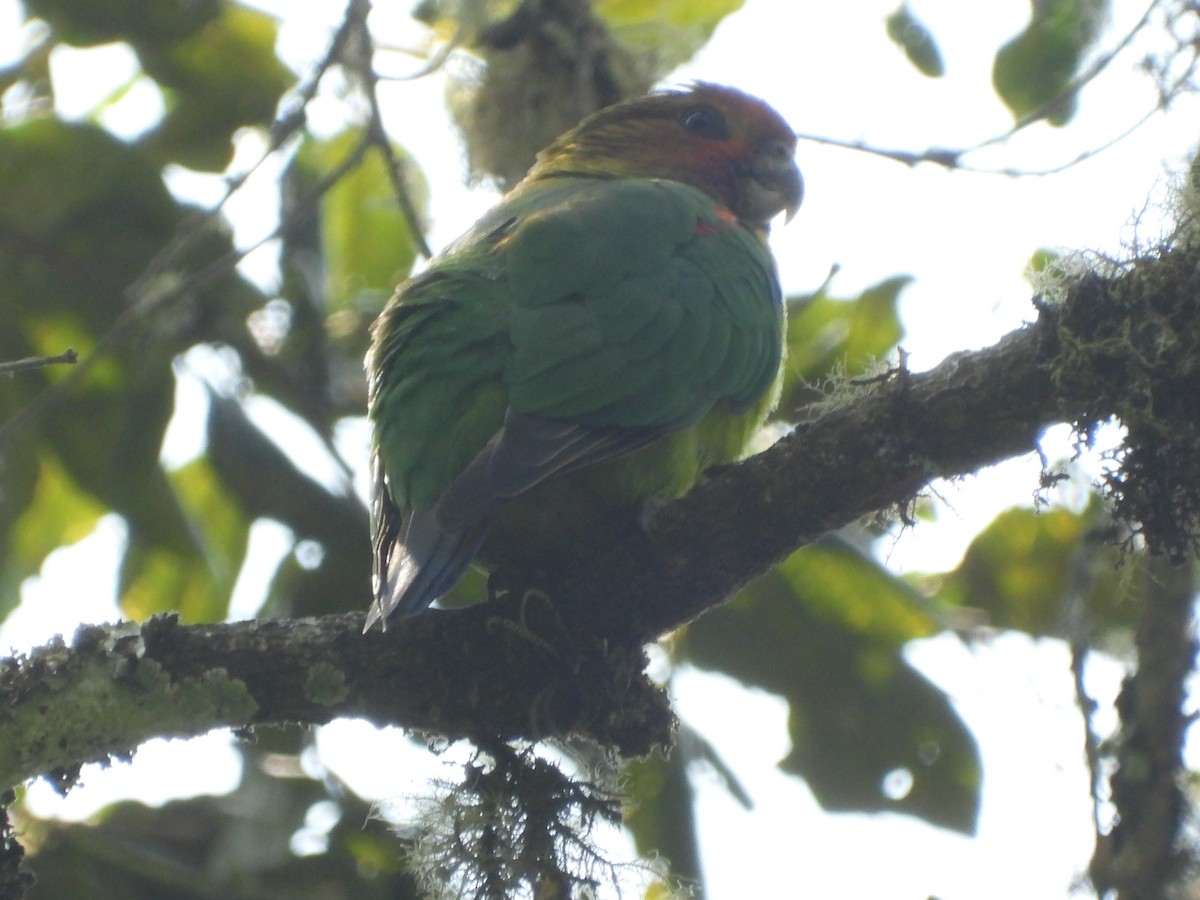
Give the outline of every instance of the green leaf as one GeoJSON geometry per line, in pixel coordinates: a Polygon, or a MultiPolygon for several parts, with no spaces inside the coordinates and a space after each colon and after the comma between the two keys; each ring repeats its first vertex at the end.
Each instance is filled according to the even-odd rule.
{"type": "MultiPolygon", "coordinates": [[[[340,178],[321,200],[319,224],[326,276],[326,296],[330,313],[348,307],[363,293],[373,293],[378,298],[373,307],[377,309],[400,281],[408,275],[418,255],[417,244],[395,196],[386,163],[379,152],[369,152],[358,166],[340,178]]],[[[362,132],[349,129],[327,140],[307,139],[298,152],[289,174],[298,193],[304,194],[343,162],[362,141],[362,132]]],[[[403,164],[405,173],[410,175],[409,195],[423,208],[427,198],[427,186],[414,162],[402,148],[395,146],[394,151],[403,164]]]]}
{"type": "Polygon", "coordinates": [[[923,74],[929,77],[940,77],[944,75],[944,65],[939,49],[930,32],[912,13],[904,4],[886,19],[886,30],[888,37],[902,49],[912,64],[923,74]]]}
{"type": "Polygon", "coordinates": [[[213,596],[211,576],[200,553],[170,550],[155,545],[140,535],[131,533],[121,564],[118,582],[119,604],[123,614],[131,619],[142,620],[161,612],[178,611],[185,620],[191,622],[221,621],[229,597],[223,605],[213,596]]]}
{"type": "Polygon", "coordinates": [[[69,394],[69,402],[51,405],[40,417],[41,433],[75,483],[125,517],[134,531],[151,545],[178,553],[193,552],[193,535],[157,459],[164,432],[173,410],[174,384],[169,376],[129,383],[124,368],[121,382],[109,385],[84,382],[69,394]]]}
{"type": "MultiPolygon", "coordinates": [[[[47,117],[0,131],[0,215],[0,311],[15,317],[15,310],[28,310],[39,323],[52,313],[67,312],[74,325],[64,319],[53,327],[70,326],[94,337],[106,330],[125,303],[124,290],[141,274],[149,260],[173,233],[184,212],[166,190],[157,167],[142,154],[97,127],[86,123],[68,124],[47,117]]],[[[30,334],[23,315],[17,318],[30,334]]]]}
{"type": "Polygon", "coordinates": [[[122,570],[121,607],[128,616],[140,620],[161,612],[178,611],[185,621],[210,622],[224,619],[246,552],[250,525],[235,498],[226,491],[207,459],[201,457],[170,473],[168,477],[197,538],[199,551],[190,547],[184,552],[155,547],[134,536],[122,570]]]}
{"type": "Polygon", "coordinates": [[[39,820],[23,808],[20,816],[40,838],[32,866],[37,872],[37,896],[46,900],[69,898],[137,900],[270,897],[292,900],[417,900],[422,896],[401,863],[407,846],[368,804],[344,789],[334,791],[316,780],[301,776],[298,758],[242,746],[242,782],[228,795],[173,800],[154,808],[130,800],[111,805],[96,821],[78,824],[39,820]],[[334,813],[337,822],[327,833],[312,827],[307,816],[317,803],[334,813]],[[311,838],[306,853],[296,853],[290,848],[297,833],[311,838]]]}
{"type": "Polygon", "coordinates": [[[699,883],[702,879],[702,869],[695,829],[695,792],[691,778],[697,762],[704,762],[737,802],[747,809],[753,808],[753,802],[739,780],[711,743],[687,724],[682,722],[673,750],[665,760],[658,752],[648,757],[627,762],[623,768],[626,792],[631,800],[630,809],[625,816],[625,825],[633,836],[638,853],[644,858],[661,855],[669,862],[672,876],[687,882],[699,883]]]}
{"type": "Polygon", "coordinates": [[[1065,125],[1072,117],[1076,107],[1076,96],[1069,89],[1085,55],[1099,37],[1109,9],[1109,0],[1035,0],[1030,21],[1026,28],[997,51],[993,66],[993,87],[1018,122],[1044,117],[1055,126],[1065,125]]]}
{"type": "Polygon", "coordinates": [[[0,457],[0,572],[0,619],[17,603],[21,581],[38,571],[44,559],[55,549],[75,543],[88,535],[107,509],[78,488],[55,459],[49,453],[39,458],[25,447],[18,447],[0,457]]]}
{"type": "Polygon", "coordinates": [[[851,630],[881,645],[898,647],[911,640],[936,634],[941,628],[927,600],[908,584],[837,536],[831,535],[794,553],[775,571],[789,585],[793,598],[815,614],[840,623],[851,630]]]}
{"type": "Polygon", "coordinates": [[[1031,257],[1025,267],[1023,274],[1025,280],[1036,288],[1044,283],[1044,275],[1053,271],[1063,258],[1063,252],[1049,248],[1039,248],[1031,257]]]}
{"type": "Polygon", "coordinates": [[[787,331],[787,352],[780,412],[784,418],[793,418],[802,407],[820,396],[811,386],[836,373],[852,376],[861,375],[891,350],[904,334],[896,308],[900,293],[912,280],[909,275],[891,277],[865,290],[855,298],[833,298],[823,289],[815,295],[790,298],[787,331]]]}
{"type": "MultiPolygon", "coordinates": [[[[176,232],[186,212],[166,191],[157,166],[142,153],[92,125],[43,119],[0,131],[0,191],[10,202],[0,206],[0,315],[11,324],[0,341],[6,355],[50,354],[74,347],[87,371],[58,366],[6,380],[0,387],[0,421],[8,421],[51,385],[70,377],[73,383],[27,427],[8,464],[37,474],[39,494],[0,511],[0,517],[22,515],[23,504],[51,525],[43,531],[21,521],[21,541],[4,568],[15,578],[36,569],[56,539],[73,538],[92,525],[104,506],[118,512],[129,522],[131,548],[141,556],[128,562],[127,573],[149,571],[176,557],[194,574],[178,576],[201,584],[196,536],[158,460],[165,429],[174,411],[173,354],[204,336],[194,323],[201,321],[208,327],[226,316],[244,336],[244,305],[262,298],[233,274],[187,295],[165,323],[162,313],[122,319],[132,299],[126,292],[176,232]],[[125,325],[124,339],[102,350],[102,340],[119,321],[125,325]]],[[[207,232],[178,264],[183,271],[166,270],[159,276],[165,286],[229,251],[228,235],[207,232]]]]}
{"type": "Polygon", "coordinates": [[[607,24],[618,43],[638,56],[642,66],[649,69],[651,83],[669,70],[687,61],[707,43],[716,27],[725,17],[741,8],[746,0],[598,0],[593,4],[596,15],[607,24]]]}
{"type": "Polygon", "coordinates": [[[133,43],[153,41],[173,41],[187,36],[217,15],[220,9],[220,0],[157,0],[149,4],[142,0],[23,0],[27,10],[48,23],[59,39],[71,44],[88,46],[125,39],[133,43]]]}
{"type": "MultiPolygon", "coordinates": [[[[916,816],[937,825],[971,833],[978,815],[980,768],[977,746],[944,693],[905,662],[899,642],[905,634],[928,633],[933,621],[915,605],[909,617],[895,607],[904,590],[891,590],[872,574],[862,580],[831,578],[831,599],[814,602],[820,587],[798,584],[804,572],[797,568],[793,578],[777,571],[751,584],[732,603],[710,612],[689,627],[682,641],[683,657],[699,667],[721,671],[747,684],[777,693],[789,702],[789,730],[794,749],[780,764],[785,770],[804,777],[819,802],[829,810],[890,811],[916,816]],[[871,615],[872,583],[882,589],[879,615],[871,615]],[[838,597],[852,599],[851,609],[842,613],[836,609],[838,597]]],[[[835,572],[847,564],[843,558],[834,565],[835,572]]]]}
{"type": "Polygon", "coordinates": [[[683,26],[703,26],[711,31],[727,16],[741,8],[746,0],[598,0],[594,5],[598,15],[611,25],[618,26],[654,21],[658,21],[683,26]]]}
{"type": "Polygon", "coordinates": [[[625,816],[625,825],[633,837],[638,853],[643,857],[658,855],[664,856],[677,876],[695,878],[700,874],[690,870],[696,865],[694,795],[687,773],[687,760],[678,743],[668,759],[658,754],[629,762],[624,766],[625,790],[631,801],[630,810],[625,816]]]}
{"type": "Polygon", "coordinates": [[[216,473],[250,519],[262,517],[277,520],[293,530],[298,541],[313,541],[312,564],[304,565],[292,555],[278,569],[270,589],[271,615],[311,615],[362,607],[370,591],[370,535],[367,511],[354,496],[333,494],[300,470],[279,445],[248,419],[239,401],[210,393],[207,429],[209,458],[216,473]]]}
{"type": "Polygon", "coordinates": [[[849,644],[841,648],[856,663],[823,683],[824,692],[817,702],[791,703],[788,726],[794,749],[779,763],[783,770],[803,777],[823,807],[831,811],[894,812],[915,816],[937,826],[973,834],[979,814],[981,763],[975,741],[943,693],[898,655],[882,657],[849,644]],[[855,677],[863,669],[874,672],[872,678],[856,682],[855,677]]]}
{"type": "Polygon", "coordinates": [[[12,561],[23,570],[23,575],[31,575],[52,551],[86,538],[107,509],[81,491],[53,457],[43,457],[38,463],[37,472],[29,482],[32,489],[30,501],[13,527],[10,545],[13,553],[12,561]]]}
{"type": "MultiPolygon", "coordinates": [[[[39,430],[75,483],[122,514],[154,542],[182,552],[192,539],[157,463],[163,433],[173,410],[172,357],[201,336],[189,329],[190,317],[180,316],[164,329],[153,315],[139,318],[123,343],[92,360],[101,340],[130,306],[126,292],[175,232],[186,212],[167,192],[157,167],[145,155],[94,126],[43,119],[0,131],[0,191],[10,202],[0,206],[0,314],[16,325],[2,345],[38,353],[56,353],[72,346],[91,368],[66,396],[39,417],[39,430]]],[[[243,335],[245,306],[262,298],[233,275],[188,297],[206,308],[205,322],[217,321],[219,313],[234,316],[243,335]]],[[[0,420],[7,420],[49,383],[71,376],[75,370],[60,367],[21,377],[22,393],[0,392],[0,420]]],[[[197,243],[197,252],[180,261],[180,267],[199,268],[229,250],[229,237],[214,231],[197,243]]],[[[168,270],[161,275],[165,285],[187,274],[168,270]]]]}
{"type": "Polygon", "coordinates": [[[161,124],[142,140],[156,157],[204,171],[222,171],[233,157],[232,136],[239,127],[268,124],[273,120],[280,95],[295,81],[292,73],[275,57],[276,26],[268,14],[229,4],[223,14],[183,40],[166,45],[143,45],[137,48],[144,70],[165,89],[169,109],[161,124]]]}
{"type": "Polygon", "coordinates": [[[947,605],[969,607],[984,612],[991,626],[1019,630],[1034,636],[1068,636],[1068,599],[1077,591],[1076,599],[1084,602],[1089,622],[1102,630],[1131,625],[1135,616],[1141,559],[1134,554],[1120,561],[1119,552],[1096,528],[1107,520],[1099,502],[1081,514],[1062,509],[1042,511],[1019,507],[1002,512],[971,544],[958,568],[949,574],[935,599],[947,605]]]}

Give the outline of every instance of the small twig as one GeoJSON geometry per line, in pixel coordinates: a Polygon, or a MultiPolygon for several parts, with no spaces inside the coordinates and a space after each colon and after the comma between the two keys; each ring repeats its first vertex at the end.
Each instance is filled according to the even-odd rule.
{"type": "Polygon", "coordinates": [[[1105,832],[1101,814],[1104,779],[1101,758],[1100,741],[1093,724],[1098,704],[1088,691],[1085,680],[1085,675],[1090,648],[1086,638],[1073,638],[1070,644],[1071,668],[1076,699],[1083,721],[1084,752],[1089,778],[1089,793],[1092,803],[1093,828],[1098,843],[1103,840],[1105,832]]]}
{"type": "Polygon", "coordinates": [[[1152,0],[1141,18],[1113,49],[1100,58],[1086,71],[1071,81],[1060,93],[1004,131],[966,147],[952,148],[931,147],[920,152],[876,147],[861,141],[850,141],[808,134],[798,135],[801,140],[869,154],[898,162],[909,167],[924,163],[931,163],[947,169],[1010,177],[1041,176],[1057,174],[1109,149],[1126,138],[1162,109],[1161,105],[1149,111],[1126,129],[1099,146],[1082,152],[1068,161],[1041,169],[1029,170],[1009,168],[982,168],[964,164],[961,158],[982,149],[1006,142],[1022,130],[1043,119],[1066,98],[1076,93],[1094,79],[1122,52],[1127,48],[1137,34],[1144,29],[1161,0],[1152,0]]]}
{"type": "Polygon", "coordinates": [[[911,354],[902,347],[897,345],[898,360],[895,366],[890,366],[886,371],[871,375],[849,379],[849,384],[857,387],[874,385],[890,381],[894,379],[900,380],[906,378],[910,373],[908,362],[911,354]]]}
{"type": "Polygon", "coordinates": [[[417,58],[425,64],[413,72],[400,75],[387,75],[376,72],[376,80],[394,82],[413,81],[430,75],[442,68],[455,50],[462,44],[465,29],[460,26],[454,35],[440,46],[431,54],[385,44],[378,41],[374,43],[375,49],[417,58]]]}
{"type": "Polygon", "coordinates": [[[425,238],[421,221],[407,185],[404,173],[405,163],[397,155],[384,126],[377,90],[379,78],[373,67],[374,43],[366,23],[370,7],[370,0],[350,0],[346,15],[346,23],[356,22],[361,45],[356,48],[355,59],[345,61],[354,66],[369,104],[370,117],[366,130],[371,142],[383,156],[397,201],[418,250],[427,260],[433,256],[425,238]]]}
{"type": "MultiPolygon", "coordinates": [[[[1095,585],[1099,554],[1111,538],[1112,522],[1106,515],[1102,521],[1094,523],[1084,536],[1070,564],[1068,581],[1063,598],[1063,633],[1068,641],[1071,655],[1070,667],[1077,705],[1082,719],[1084,752],[1089,778],[1089,794],[1092,801],[1093,826],[1098,848],[1105,842],[1105,832],[1102,811],[1105,784],[1100,735],[1096,732],[1094,718],[1099,706],[1088,690],[1086,683],[1086,672],[1091,649],[1088,599],[1095,585]]],[[[1043,481],[1047,466],[1043,455],[1043,481]]],[[[1044,452],[1039,444],[1038,451],[1040,455],[1044,452]]]]}
{"type": "Polygon", "coordinates": [[[0,362],[0,375],[7,375],[11,377],[18,373],[42,368],[59,364],[75,364],[78,359],[75,349],[69,348],[62,353],[53,356],[29,357],[9,362],[0,362]]]}

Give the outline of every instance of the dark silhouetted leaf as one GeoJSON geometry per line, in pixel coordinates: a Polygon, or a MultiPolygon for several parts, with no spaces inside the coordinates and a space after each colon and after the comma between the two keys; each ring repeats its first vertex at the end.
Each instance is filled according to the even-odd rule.
{"type": "Polygon", "coordinates": [[[930,633],[934,622],[904,587],[885,584],[889,577],[868,560],[860,560],[866,574],[847,578],[851,563],[840,550],[829,564],[831,576],[823,587],[818,559],[786,575],[788,566],[751,584],[731,604],[713,611],[688,627],[683,644],[684,658],[701,667],[725,672],[746,684],[771,691],[787,698],[793,751],[780,763],[785,770],[804,777],[817,799],[829,810],[890,811],[912,815],[941,826],[972,833],[978,815],[980,768],[977,746],[945,695],[905,661],[900,645],[904,638],[930,633]],[[877,591],[882,614],[870,612],[877,591]],[[839,601],[850,601],[846,610],[838,610],[839,601]]]}
{"type": "Polygon", "coordinates": [[[596,15],[602,19],[622,46],[637,55],[642,66],[652,66],[650,80],[687,61],[708,41],[715,29],[725,17],[741,8],[746,0],[614,0],[597,0],[594,4],[596,15]]]}
{"type": "Polygon", "coordinates": [[[121,572],[121,608],[131,618],[140,620],[161,612],[178,611],[185,621],[200,622],[220,621],[226,617],[230,600],[245,556],[250,525],[235,497],[228,494],[205,458],[200,458],[169,474],[170,482],[180,501],[199,545],[182,552],[152,546],[133,533],[121,572]]]}
{"type": "Polygon", "coordinates": [[[208,456],[223,484],[236,497],[247,518],[268,517],[289,526],[301,543],[302,560],[291,557],[281,566],[271,591],[273,615],[310,615],[363,606],[370,595],[370,550],[368,513],[355,496],[333,494],[301,471],[278,444],[248,419],[237,400],[211,395],[208,422],[208,456]]]}
{"type": "Polygon", "coordinates": [[[941,77],[945,73],[944,65],[939,49],[930,32],[912,13],[905,4],[886,18],[886,30],[889,38],[903,50],[910,61],[922,74],[931,77],[941,77]]]}

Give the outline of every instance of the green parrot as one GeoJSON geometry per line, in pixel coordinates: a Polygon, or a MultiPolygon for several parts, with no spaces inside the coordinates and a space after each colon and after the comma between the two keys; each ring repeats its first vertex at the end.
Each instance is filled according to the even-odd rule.
{"type": "Polygon", "coordinates": [[[781,293],[766,237],[770,220],[783,211],[791,218],[800,204],[804,185],[794,161],[796,137],[785,121],[764,102],[729,87],[700,83],[685,90],[658,93],[600,110],[541,152],[528,175],[470,230],[400,288],[374,324],[367,362],[371,439],[374,598],[364,628],[421,611],[450,589],[476,558],[490,571],[561,572],[639,521],[649,506],[684,495],[705,467],[738,459],[776,401],[785,327],[781,293]]]}

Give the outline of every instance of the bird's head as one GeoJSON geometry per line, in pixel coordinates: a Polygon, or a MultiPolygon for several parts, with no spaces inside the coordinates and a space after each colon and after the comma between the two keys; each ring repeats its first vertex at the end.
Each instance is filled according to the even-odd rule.
{"type": "Polygon", "coordinates": [[[765,102],[732,88],[699,82],[687,90],[663,92],[608,107],[587,118],[540,153],[527,178],[532,180],[565,175],[662,178],[687,183],[701,190],[732,211],[749,229],[765,231],[770,220],[782,211],[793,217],[803,197],[803,181],[794,160],[796,136],[780,115],[765,102]]]}

